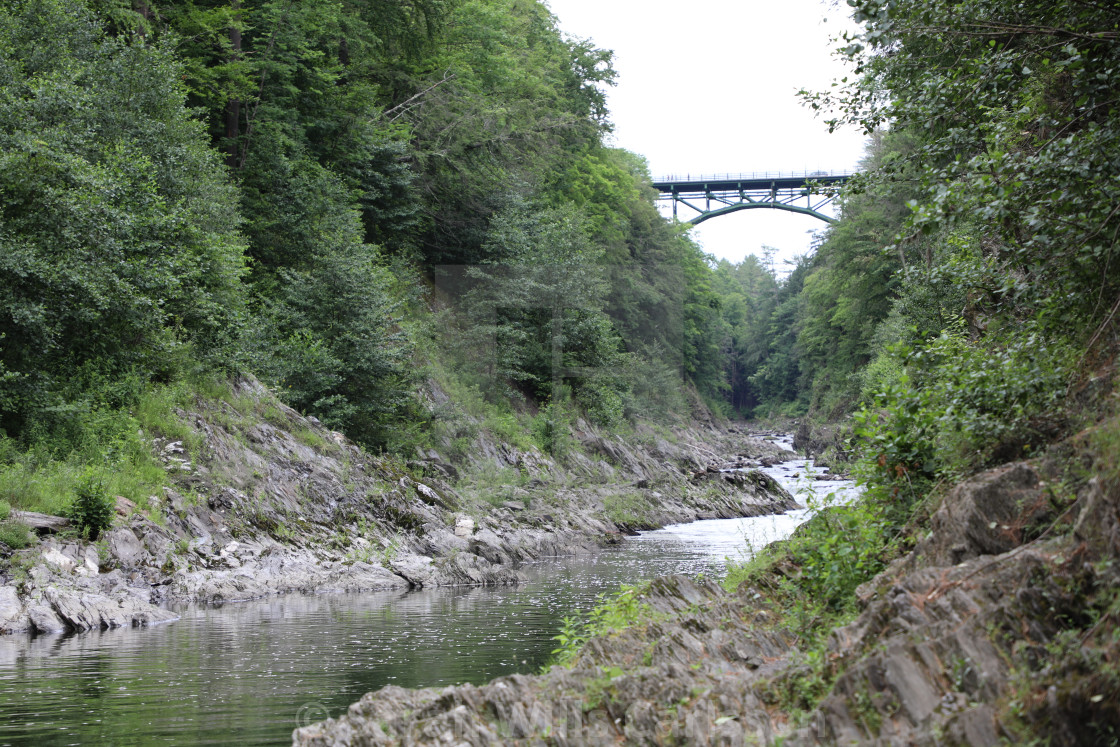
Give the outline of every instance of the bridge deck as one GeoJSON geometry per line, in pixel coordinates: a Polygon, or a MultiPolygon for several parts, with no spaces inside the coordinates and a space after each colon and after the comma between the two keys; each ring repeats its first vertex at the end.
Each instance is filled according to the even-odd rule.
{"type": "Polygon", "coordinates": [[[804,174],[781,173],[775,174],[751,174],[700,176],[672,176],[660,177],[652,181],[650,185],[663,194],[695,195],[703,195],[710,192],[727,192],[798,189],[811,181],[823,186],[842,183],[849,178],[851,174],[818,172],[804,174]]]}

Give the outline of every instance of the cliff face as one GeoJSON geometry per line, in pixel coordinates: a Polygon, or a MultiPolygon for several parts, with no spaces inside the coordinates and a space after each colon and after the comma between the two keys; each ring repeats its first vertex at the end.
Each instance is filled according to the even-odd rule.
{"type": "Polygon", "coordinates": [[[10,556],[0,572],[0,632],[48,632],[147,624],[174,619],[161,602],[240,600],[287,592],[313,593],[447,585],[510,584],[519,581],[518,562],[543,556],[592,552],[630,529],[701,517],[753,515],[783,511],[795,505],[789,495],[762,473],[721,474],[711,466],[719,459],[706,441],[717,441],[734,463],[781,456],[776,446],[728,432],[680,433],[674,443],[651,433],[630,442],[586,428],[577,435],[577,447],[562,464],[535,450],[520,450],[498,441],[479,441],[469,456],[519,474],[520,486],[450,483],[458,469],[433,451],[412,462],[372,456],[317,423],[283,406],[253,379],[238,380],[231,401],[202,401],[177,415],[192,427],[191,440],[154,439],[153,445],[169,473],[172,487],[151,498],[147,514],[120,500],[116,524],[97,544],[53,537],[10,556]]]}
{"type": "Polygon", "coordinates": [[[1116,635],[1116,591],[1120,575],[1120,490],[1095,477],[1074,503],[1066,503],[1050,490],[1035,464],[1015,463],[980,474],[953,489],[933,518],[931,535],[909,556],[894,564],[862,590],[864,612],[851,624],[834,631],[828,649],[836,684],[808,717],[806,726],[792,733],[787,744],[834,744],[852,740],[885,744],[993,744],[1039,737],[1054,745],[1099,744],[1117,738],[1112,731],[1120,721],[1120,671],[1116,635]]]}
{"type": "Polygon", "coordinates": [[[385,744],[766,744],[782,738],[782,744],[989,745],[1043,738],[1053,745],[1102,744],[1115,740],[1120,717],[1120,646],[1117,634],[1120,545],[1120,491],[1114,478],[1094,477],[1075,496],[1054,488],[1048,466],[1020,461],[981,474],[950,490],[932,519],[932,529],[916,548],[859,590],[861,613],[850,623],[833,631],[820,658],[806,657],[762,594],[748,587],[731,594],[713,585],[673,576],[653,583],[642,599],[647,609],[641,623],[588,641],[570,669],[556,668],[542,675],[505,677],[486,685],[412,691],[389,688],[365,696],[345,717],[296,730],[293,742],[300,745],[385,744]],[[826,689],[805,712],[791,694],[826,689]]]}

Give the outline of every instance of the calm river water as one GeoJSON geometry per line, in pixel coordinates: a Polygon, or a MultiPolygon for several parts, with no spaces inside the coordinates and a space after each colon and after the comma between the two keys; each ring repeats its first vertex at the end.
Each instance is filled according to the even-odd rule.
{"type": "MultiPolygon", "coordinates": [[[[536,672],[548,659],[564,616],[582,613],[620,585],[671,573],[721,575],[729,557],[741,559],[749,549],[786,536],[808,516],[804,510],[778,516],[697,522],[644,533],[593,557],[555,559],[525,567],[531,581],[513,589],[448,589],[344,595],[288,596],[216,607],[188,606],[178,622],[147,629],[126,629],[65,636],[0,636],[0,745],[143,744],[288,744],[294,727],[341,713],[363,694],[389,684],[416,687],[487,681],[503,674],[536,672]]],[[[768,470],[805,503],[810,491],[820,498],[833,492],[842,501],[854,492],[850,482],[805,479],[807,464],[799,459],[768,470]]]]}

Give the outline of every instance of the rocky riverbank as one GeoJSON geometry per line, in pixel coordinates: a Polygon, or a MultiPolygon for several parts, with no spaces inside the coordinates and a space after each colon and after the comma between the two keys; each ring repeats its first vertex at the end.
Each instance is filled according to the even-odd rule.
{"type": "Polygon", "coordinates": [[[540,557],[594,552],[629,531],[700,518],[750,516],[786,511],[797,504],[763,472],[719,472],[722,466],[748,467],[792,456],[769,442],[712,426],[670,433],[641,429],[629,440],[606,434],[581,423],[563,460],[480,436],[458,466],[435,451],[420,452],[412,462],[372,456],[315,422],[281,405],[257,381],[238,380],[232,401],[206,401],[177,415],[192,428],[189,439],[156,438],[153,444],[172,479],[161,495],[152,496],[146,510],[118,500],[116,525],[95,543],[48,534],[32,548],[15,552],[0,547],[5,559],[0,575],[0,631],[40,633],[152,624],[174,619],[163,603],[243,600],[290,592],[314,593],[455,585],[516,584],[518,563],[540,557]],[[478,476],[495,475],[493,486],[478,476]]]}
{"type": "Polygon", "coordinates": [[[860,613],[809,654],[763,589],[745,585],[733,592],[682,577],[659,578],[643,594],[638,622],[588,641],[569,668],[555,667],[543,675],[503,677],[488,684],[411,691],[388,687],[364,697],[343,717],[295,731],[295,745],[450,745],[705,744],[720,745],[781,744],[994,745],[1041,739],[1052,745],[1112,744],[1120,718],[1120,649],[1116,632],[1120,574],[1120,492],[1115,474],[1098,474],[1073,492],[1059,481],[1060,465],[1054,459],[1008,464],[977,475],[947,492],[931,519],[931,530],[915,547],[858,591],[860,613]]]}

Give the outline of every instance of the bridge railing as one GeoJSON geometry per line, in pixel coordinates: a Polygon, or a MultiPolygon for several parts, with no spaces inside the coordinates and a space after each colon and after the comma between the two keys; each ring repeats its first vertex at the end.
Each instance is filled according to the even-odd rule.
{"type": "Polygon", "coordinates": [[[652,183],[681,182],[727,181],[800,178],[806,179],[824,177],[830,178],[850,176],[852,172],[847,170],[827,170],[820,169],[812,171],[806,170],[797,171],[761,172],[741,173],[684,175],[676,174],[665,175],[652,179],[652,183]]]}

